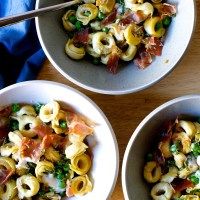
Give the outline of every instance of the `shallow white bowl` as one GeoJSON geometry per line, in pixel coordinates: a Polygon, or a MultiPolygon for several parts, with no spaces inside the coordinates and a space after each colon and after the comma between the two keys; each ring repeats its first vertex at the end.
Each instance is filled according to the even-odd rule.
{"type": "MultiPolygon", "coordinates": [[[[48,13],[36,19],[36,26],[39,39],[43,49],[48,58],[53,65],[61,74],[74,83],[88,90],[99,93],[108,94],[123,94],[135,92],[142,90],[154,84],[163,78],[173,69],[183,56],[190,41],[194,28],[196,15],[195,12],[195,5],[194,0],[171,0],[167,1],[177,5],[178,12],[169,28],[163,49],[162,56],[156,58],[150,66],[144,70],[139,69],[138,67],[134,66],[133,62],[129,62],[126,66],[121,68],[115,76],[107,71],[106,66],[96,66],[84,60],[79,61],[75,61],[67,57],[64,51],[65,44],[67,40],[66,33],[62,25],[61,18],[65,11],[64,10],[48,13]]],[[[64,2],[64,0],[55,0],[51,1],[47,0],[37,0],[36,8],[43,7],[64,2]]]]}
{"type": "Polygon", "coordinates": [[[148,187],[148,184],[144,181],[143,176],[143,170],[145,163],[145,157],[148,152],[150,152],[153,147],[154,142],[156,137],[158,136],[159,132],[157,132],[165,122],[174,119],[181,114],[185,115],[188,117],[200,117],[200,95],[189,95],[187,96],[179,97],[164,104],[160,106],[149,114],[150,115],[146,116],[136,129],[130,139],[126,148],[123,160],[122,169],[122,182],[123,192],[126,200],[147,200],[151,199],[150,195],[150,191],[148,187]]]}
{"type": "Polygon", "coordinates": [[[70,106],[77,112],[87,117],[97,123],[96,127],[94,129],[94,136],[96,144],[92,149],[93,156],[93,164],[90,173],[92,180],[94,180],[93,191],[84,196],[79,198],[77,197],[69,198],[67,199],[74,200],[78,199],[85,200],[104,200],[108,199],[112,192],[114,188],[117,179],[119,164],[119,156],[118,147],[115,135],[113,131],[111,126],[106,117],[97,105],[91,100],[83,94],[74,89],[59,83],[47,81],[29,81],[15,84],[1,90],[0,91],[0,106],[8,105],[14,103],[30,103],[30,104],[39,102],[43,103],[47,103],[52,100],[56,100],[62,103],[64,107],[65,104],[70,106]]]}

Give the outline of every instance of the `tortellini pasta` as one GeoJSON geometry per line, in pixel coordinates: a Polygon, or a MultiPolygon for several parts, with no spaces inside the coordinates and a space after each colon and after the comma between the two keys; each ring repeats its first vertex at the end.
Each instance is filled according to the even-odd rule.
{"type": "Polygon", "coordinates": [[[152,184],[151,191],[151,197],[155,200],[166,199],[173,200],[177,198],[182,200],[183,199],[199,199],[200,197],[199,188],[200,190],[200,172],[199,168],[200,164],[199,160],[200,156],[200,143],[197,137],[195,136],[199,134],[199,123],[196,121],[181,119],[180,120],[178,115],[174,122],[166,123],[164,124],[169,124],[167,128],[165,125],[162,130],[160,139],[152,152],[148,154],[147,158],[148,160],[144,167],[143,175],[146,181],[152,184]]]}
{"type": "Polygon", "coordinates": [[[18,193],[19,197],[19,198],[23,199],[25,197],[31,197],[37,194],[40,188],[40,185],[36,177],[35,177],[31,175],[24,175],[22,176],[18,178],[17,177],[16,183],[19,194],[18,193]]]}
{"type": "Polygon", "coordinates": [[[87,0],[82,2],[75,8],[70,7],[63,16],[62,20],[64,28],[67,32],[67,41],[65,45],[65,53],[71,58],[75,60],[79,60],[87,56],[94,64],[102,63],[107,66],[110,72],[116,73],[117,69],[120,64],[119,60],[127,61],[136,60],[134,64],[143,69],[150,65],[153,60],[153,57],[157,56],[161,56],[163,45],[165,35],[173,17],[176,13],[176,6],[172,4],[162,2],[159,0],[126,0],[117,2],[114,0],[87,0]],[[148,62],[142,57],[143,53],[147,54],[148,62]],[[164,9],[167,5],[167,11],[164,9]],[[128,44],[127,49],[125,44],[128,44]]]}
{"type": "Polygon", "coordinates": [[[0,146],[0,200],[20,200],[43,199],[60,200],[64,196],[69,196],[68,191],[73,187],[73,194],[71,191],[70,196],[84,195],[92,190],[93,185],[88,174],[92,165],[90,145],[86,145],[87,136],[92,136],[95,124],[91,120],[86,117],[76,113],[68,104],[66,108],[56,101],[53,100],[45,104],[37,103],[33,105],[29,104],[14,104],[4,108],[12,111],[7,118],[6,131],[8,128],[7,136],[0,146]]]}

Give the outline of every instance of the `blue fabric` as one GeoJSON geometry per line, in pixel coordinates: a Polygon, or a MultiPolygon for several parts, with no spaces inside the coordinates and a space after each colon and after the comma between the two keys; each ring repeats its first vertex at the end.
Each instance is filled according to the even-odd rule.
{"type": "MultiPolygon", "coordinates": [[[[40,45],[36,32],[35,26],[34,19],[30,20],[27,20],[13,25],[0,28],[0,89],[13,83],[18,82],[35,79],[46,57],[40,45]]],[[[35,0],[0,0],[0,18],[3,17],[20,13],[34,9],[35,5],[35,0]]]]}

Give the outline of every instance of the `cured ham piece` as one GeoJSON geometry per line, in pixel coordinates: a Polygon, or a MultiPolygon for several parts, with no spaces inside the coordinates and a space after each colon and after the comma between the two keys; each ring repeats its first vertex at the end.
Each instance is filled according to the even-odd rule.
{"type": "Polygon", "coordinates": [[[60,142],[62,142],[63,139],[64,138],[56,134],[48,134],[47,136],[46,134],[42,141],[41,145],[42,149],[46,149],[50,147],[51,146],[59,146],[60,142]]]}
{"type": "Polygon", "coordinates": [[[78,32],[76,32],[73,38],[74,43],[77,44],[87,45],[88,44],[89,36],[89,29],[87,28],[85,29],[84,29],[78,32]]]}
{"type": "Polygon", "coordinates": [[[43,137],[48,134],[51,134],[53,131],[54,130],[45,124],[40,124],[42,125],[39,125],[33,128],[32,131],[38,135],[38,136],[43,137]]]}
{"type": "Polygon", "coordinates": [[[171,16],[176,14],[177,13],[177,9],[175,5],[164,3],[162,4],[161,4],[157,7],[158,11],[161,16],[162,19],[164,16],[171,16]]]}
{"type": "Polygon", "coordinates": [[[112,73],[115,74],[117,73],[119,59],[119,55],[116,53],[114,53],[110,55],[107,65],[108,70],[112,73]]]}
{"type": "Polygon", "coordinates": [[[134,64],[139,67],[139,68],[144,69],[149,66],[152,62],[152,57],[150,53],[149,53],[145,50],[141,51],[137,54],[139,55],[134,59],[134,64]]]}
{"type": "Polygon", "coordinates": [[[146,45],[145,44],[146,50],[146,51],[152,55],[157,56],[161,56],[163,47],[163,43],[162,43],[160,38],[155,37],[151,37],[146,41],[148,41],[146,45]]]}
{"type": "Polygon", "coordinates": [[[9,117],[9,115],[10,115],[12,110],[11,106],[8,106],[4,108],[5,109],[0,110],[0,117],[9,117]]]}
{"type": "Polygon", "coordinates": [[[5,184],[3,183],[7,183],[6,182],[13,173],[13,171],[5,169],[0,169],[0,185],[5,184]]]}
{"type": "Polygon", "coordinates": [[[111,23],[116,19],[117,11],[115,8],[102,22],[103,27],[104,26],[107,25],[111,23]]]}
{"type": "Polygon", "coordinates": [[[85,136],[89,135],[93,133],[93,129],[92,128],[88,126],[82,121],[83,122],[72,122],[72,123],[69,127],[69,133],[72,133],[81,135],[85,135],[85,136]]]}
{"type": "Polygon", "coordinates": [[[29,157],[35,160],[38,160],[42,154],[42,149],[40,144],[42,144],[38,141],[30,138],[24,137],[23,137],[20,149],[20,153],[21,157],[29,157]]]}
{"type": "Polygon", "coordinates": [[[137,12],[133,13],[127,14],[120,20],[119,24],[123,26],[125,26],[131,24],[133,22],[137,24],[138,24],[146,19],[146,15],[144,15],[142,11],[138,10],[137,12]]]}
{"type": "Polygon", "coordinates": [[[174,180],[171,184],[175,191],[176,192],[180,192],[188,188],[193,187],[194,187],[193,183],[189,180],[185,179],[174,179],[174,180]]]}
{"type": "Polygon", "coordinates": [[[157,163],[158,164],[161,166],[163,166],[165,163],[165,159],[161,151],[159,150],[161,149],[157,149],[154,153],[153,155],[155,160],[157,163]]]}

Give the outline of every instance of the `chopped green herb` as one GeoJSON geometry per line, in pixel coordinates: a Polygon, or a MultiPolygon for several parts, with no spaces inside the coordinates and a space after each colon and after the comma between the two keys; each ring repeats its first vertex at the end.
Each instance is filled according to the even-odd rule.
{"type": "Polygon", "coordinates": [[[68,20],[73,24],[75,24],[77,21],[77,19],[75,15],[72,15],[68,17],[68,20]]]}
{"type": "Polygon", "coordinates": [[[19,128],[19,122],[17,120],[11,119],[9,125],[10,130],[13,131],[20,129],[19,128]]]}
{"type": "Polygon", "coordinates": [[[49,191],[54,193],[55,192],[54,188],[50,187],[49,186],[49,191]]]}
{"type": "Polygon", "coordinates": [[[64,120],[59,120],[59,125],[62,129],[66,129],[67,127],[67,122],[64,120]]]}
{"type": "Polygon", "coordinates": [[[33,106],[34,108],[36,113],[39,114],[41,107],[45,104],[37,103],[33,106]]]}
{"type": "Polygon", "coordinates": [[[199,179],[200,178],[196,177],[193,173],[189,178],[195,185],[199,183],[199,179]]]}
{"type": "Polygon", "coordinates": [[[199,142],[197,143],[192,143],[191,146],[191,150],[194,155],[195,156],[196,156],[200,155],[200,143],[199,142]]]}
{"type": "Polygon", "coordinates": [[[66,186],[66,184],[64,180],[59,180],[58,186],[61,188],[65,188],[66,186]]]}
{"type": "Polygon", "coordinates": [[[170,151],[173,153],[178,153],[180,149],[180,141],[179,141],[175,143],[170,146],[170,151]]]}
{"type": "Polygon", "coordinates": [[[19,111],[20,109],[20,105],[16,103],[14,104],[12,104],[11,108],[12,106],[12,112],[15,113],[19,111]]]}
{"type": "Polygon", "coordinates": [[[98,19],[101,20],[105,19],[106,16],[103,12],[99,11],[98,15],[98,19]]]}
{"type": "Polygon", "coordinates": [[[172,19],[171,17],[167,16],[162,20],[163,27],[164,26],[166,28],[168,28],[171,23],[172,19]]]}
{"type": "Polygon", "coordinates": [[[75,26],[77,30],[81,30],[81,29],[83,25],[81,21],[76,21],[75,26]]]}

